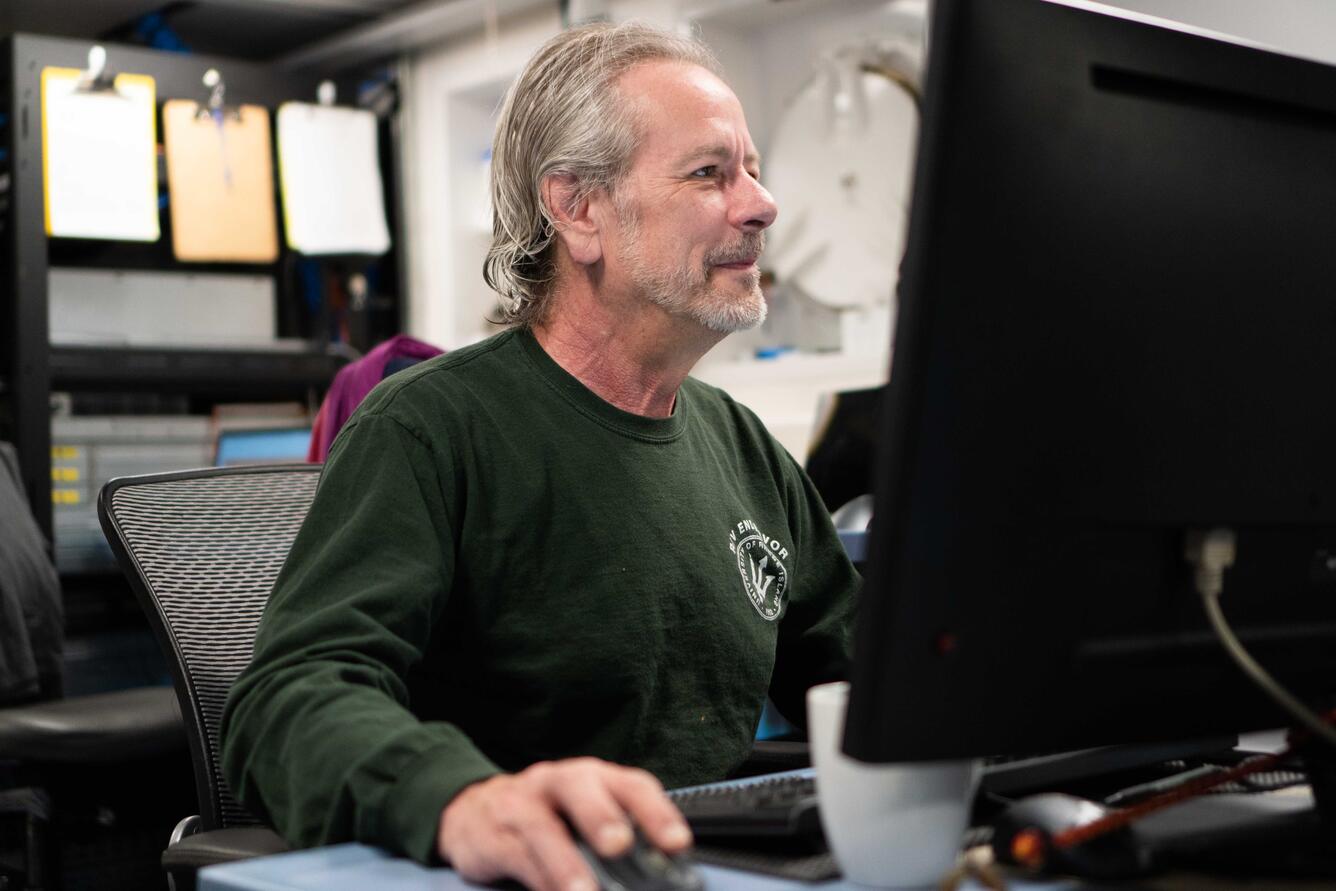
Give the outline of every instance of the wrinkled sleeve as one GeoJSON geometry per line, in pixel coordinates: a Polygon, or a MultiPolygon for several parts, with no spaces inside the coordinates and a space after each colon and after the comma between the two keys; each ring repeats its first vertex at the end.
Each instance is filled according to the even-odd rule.
{"type": "Polygon", "coordinates": [[[769,695],[783,716],[801,729],[806,727],[805,693],[813,685],[847,678],[851,656],[854,613],[861,580],[846,553],[817,490],[795,462],[789,459],[786,467],[788,508],[793,538],[799,549],[796,582],[780,625],[776,659],[769,695]]]}
{"type": "Polygon", "coordinates": [[[455,559],[454,486],[448,464],[421,437],[392,417],[373,413],[354,418],[335,442],[312,507],[279,578],[260,625],[253,660],[232,691],[222,722],[224,774],[239,800],[297,846],[354,840],[389,848],[427,863],[435,858],[435,836],[441,810],[463,787],[499,771],[454,724],[420,721],[409,711],[407,677],[422,658],[450,591],[455,559]]]}

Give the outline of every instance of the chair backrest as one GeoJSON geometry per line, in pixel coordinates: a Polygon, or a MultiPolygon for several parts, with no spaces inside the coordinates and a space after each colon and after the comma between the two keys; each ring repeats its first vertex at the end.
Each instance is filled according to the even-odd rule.
{"type": "Polygon", "coordinates": [[[219,726],[229,690],[251,657],[258,623],[276,578],[313,499],[321,465],[291,465],[217,468],[114,479],[102,489],[97,505],[102,528],[159,641],[172,672],[191,751],[203,830],[257,824],[257,820],[236,801],[223,780],[220,767],[219,726]]]}

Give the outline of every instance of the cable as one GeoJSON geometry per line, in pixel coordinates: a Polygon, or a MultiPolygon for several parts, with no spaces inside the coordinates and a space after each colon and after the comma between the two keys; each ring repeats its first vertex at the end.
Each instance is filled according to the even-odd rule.
{"type": "Polygon", "coordinates": [[[1225,649],[1247,676],[1280,706],[1312,733],[1336,748],[1336,728],[1316,714],[1276,681],[1246,650],[1230,628],[1219,604],[1224,572],[1234,562],[1235,536],[1231,530],[1218,529],[1205,533],[1189,534],[1186,556],[1196,569],[1194,580],[1210,623],[1225,649]]]}
{"type": "Polygon", "coordinates": [[[1221,770],[1215,765],[1204,765],[1165,778],[1141,784],[1118,791],[1104,798],[1101,802],[1107,807],[1118,807],[1170,791],[1189,781],[1205,776],[1213,776],[1221,770]]]}
{"type": "Polygon", "coordinates": [[[1067,848],[1076,846],[1130,824],[1149,814],[1183,802],[1221,784],[1239,780],[1251,774],[1272,769],[1291,755],[1292,751],[1288,749],[1282,752],[1257,756],[1231,768],[1192,778],[1169,790],[1090,822],[1066,829],[1053,835],[1049,843],[1055,848],[1067,848]]]}

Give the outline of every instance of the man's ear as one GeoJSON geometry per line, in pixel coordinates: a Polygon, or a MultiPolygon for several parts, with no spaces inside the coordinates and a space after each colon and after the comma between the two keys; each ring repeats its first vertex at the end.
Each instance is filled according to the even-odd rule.
{"type": "Polygon", "coordinates": [[[580,265],[591,265],[602,259],[601,233],[593,214],[588,196],[579,196],[579,184],[575,177],[569,174],[553,174],[544,178],[542,186],[542,198],[555,224],[557,237],[566,248],[572,260],[580,265]]]}

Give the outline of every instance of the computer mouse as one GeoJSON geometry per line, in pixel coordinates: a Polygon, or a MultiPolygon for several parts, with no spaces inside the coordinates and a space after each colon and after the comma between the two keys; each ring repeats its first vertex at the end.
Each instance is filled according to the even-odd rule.
{"type": "Polygon", "coordinates": [[[1067,874],[1098,879],[1116,879],[1144,875],[1152,868],[1150,848],[1131,826],[1124,826],[1080,844],[1068,847],[1056,847],[1053,838],[1066,830],[1085,825],[1108,815],[1111,811],[1103,805],[1071,795],[1056,793],[1044,793],[1023,798],[1006,808],[994,822],[992,844],[994,857],[1001,862],[1019,865],[1043,874],[1067,874]]]}
{"type": "Polygon", "coordinates": [[[657,848],[637,832],[632,846],[625,854],[615,857],[602,857],[585,842],[577,839],[577,846],[591,868],[602,891],[703,891],[705,881],[689,857],[683,854],[669,855],[657,848]]]}

